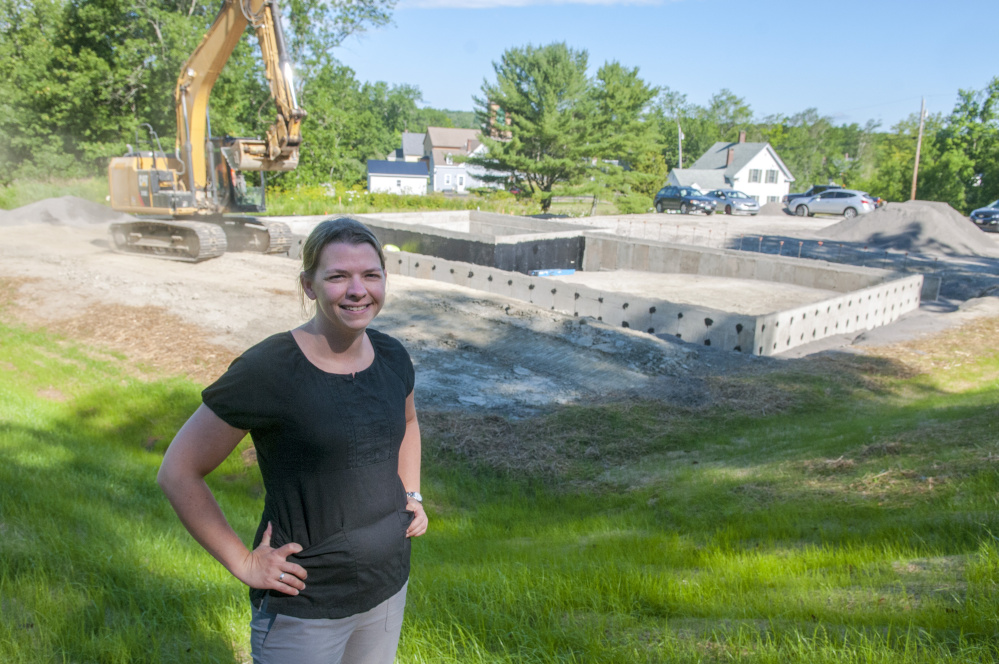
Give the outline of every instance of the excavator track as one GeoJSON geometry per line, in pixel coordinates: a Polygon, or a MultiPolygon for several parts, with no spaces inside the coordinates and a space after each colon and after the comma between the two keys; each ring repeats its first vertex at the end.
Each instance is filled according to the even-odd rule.
{"type": "Polygon", "coordinates": [[[222,255],[228,249],[226,234],[220,225],[212,223],[186,221],[147,219],[128,222],[111,224],[109,230],[112,248],[118,253],[139,254],[157,258],[187,262],[198,262],[222,255]]]}
{"type": "Polygon", "coordinates": [[[224,230],[230,251],[244,251],[269,254],[287,254],[291,246],[292,234],[288,225],[282,222],[265,221],[252,217],[225,217],[218,222],[224,230]]]}

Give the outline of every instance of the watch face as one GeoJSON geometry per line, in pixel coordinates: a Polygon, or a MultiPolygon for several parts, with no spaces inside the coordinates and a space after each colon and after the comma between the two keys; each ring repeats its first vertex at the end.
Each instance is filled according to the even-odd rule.
{"type": "Polygon", "coordinates": [[[418,492],[408,492],[406,493],[407,497],[410,497],[421,503],[423,499],[421,494],[418,492]]]}

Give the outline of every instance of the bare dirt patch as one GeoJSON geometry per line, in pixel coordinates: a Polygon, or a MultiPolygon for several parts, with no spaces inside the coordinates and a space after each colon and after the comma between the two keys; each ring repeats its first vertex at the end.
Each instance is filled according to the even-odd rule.
{"type": "MultiPolygon", "coordinates": [[[[389,299],[375,326],[404,341],[417,367],[417,399],[421,410],[526,418],[560,404],[605,402],[614,399],[652,398],[677,407],[694,408],[723,404],[737,411],[765,414],[793,405],[794,392],[777,388],[761,389],[756,377],[781,369],[833,375],[919,371],[941,341],[932,336],[947,325],[917,325],[904,341],[876,331],[809,351],[833,348],[836,352],[802,359],[760,358],[657,339],[643,333],[570,317],[524,303],[445,284],[392,275],[389,281],[389,299]]],[[[0,306],[7,318],[32,327],[42,327],[125,355],[131,362],[172,375],[183,374],[200,383],[209,383],[244,349],[270,335],[298,326],[304,319],[297,291],[298,262],[284,257],[231,253],[197,265],[111,253],[105,233],[111,212],[57,199],[4,215],[4,241],[0,246],[0,306]]],[[[932,320],[978,321],[959,343],[985,344],[999,324],[999,307],[965,308],[932,320]]],[[[784,230],[797,218],[759,217],[737,221],[784,230]]],[[[718,224],[718,219],[677,220],[686,223],[718,224]]],[[[635,228],[642,228],[643,215],[636,215],[635,228]]],[[[523,461],[512,451],[510,459],[523,461]]]]}

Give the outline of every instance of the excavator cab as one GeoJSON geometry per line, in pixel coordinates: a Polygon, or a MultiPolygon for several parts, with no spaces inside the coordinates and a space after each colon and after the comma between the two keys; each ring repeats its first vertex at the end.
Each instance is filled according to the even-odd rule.
{"type": "Polygon", "coordinates": [[[231,212],[256,214],[266,211],[265,187],[266,179],[265,171],[243,172],[236,167],[239,162],[236,144],[237,139],[227,138],[212,138],[212,157],[214,176],[212,180],[213,195],[220,208],[231,212]]]}

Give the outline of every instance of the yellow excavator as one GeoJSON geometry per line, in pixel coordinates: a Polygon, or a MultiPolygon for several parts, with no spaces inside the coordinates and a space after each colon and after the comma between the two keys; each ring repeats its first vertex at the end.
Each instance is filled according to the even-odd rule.
{"type": "Polygon", "coordinates": [[[307,113],[298,106],[293,84],[291,62],[287,53],[277,0],[223,0],[222,8],[204,38],[182,68],[175,91],[177,134],[174,154],[166,155],[153,128],[147,124],[149,150],[140,149],[137,130],[135,149],[130,144],[126,155],[113,158],[108,166],[111,208],[137,216],[138,220],[110,225],[111,240],[115,251],[193,262],[214,258],[229,250],[283,253],[290,247],[291,233],[286,224],[225,213],[258,213],[264,211],[264,172],[293,170],[298,165],[301,123],[307,113]],[[277,117],[263,138],[212,138],[208,102],[213,85],[247,27],[252,26],[259,42],[271,93],[277,107],[277,117]],[[243,172],[259,172],[259,186],[248,186],[243,172]]]}

